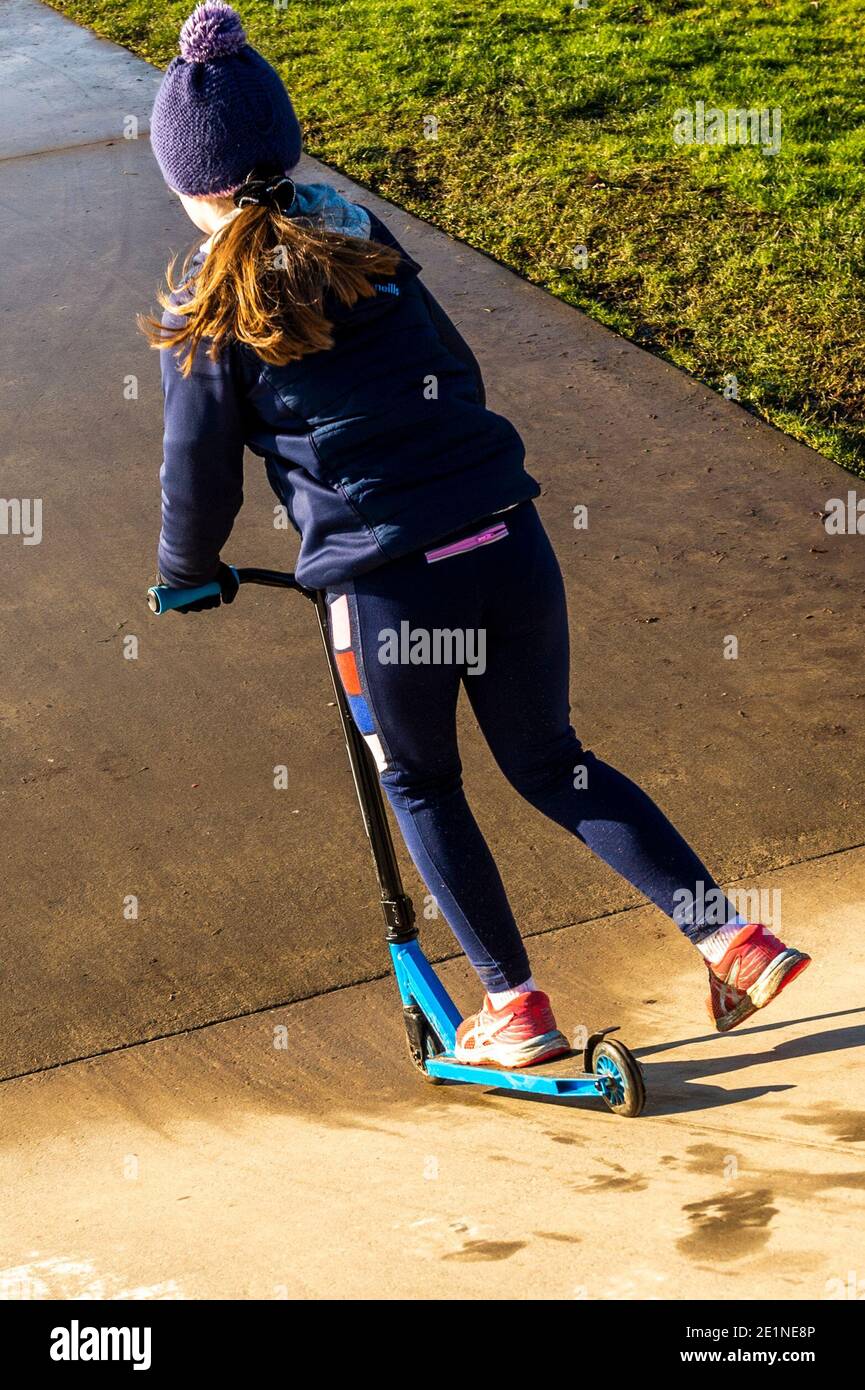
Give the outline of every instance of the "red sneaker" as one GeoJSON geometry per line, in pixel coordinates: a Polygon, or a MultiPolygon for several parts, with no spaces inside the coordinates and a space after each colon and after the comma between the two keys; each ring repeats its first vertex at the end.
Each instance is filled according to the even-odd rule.
{"type": "Polygon", "coordinates": [[[521,1068],[551,1059],[570,1050],[568,1041],[557,1028],[548,996],[540,991],[529,991],[518,996],[498,1010],[494,1009],[487,994],[480,1012],[463,1020],[458,1029],[454,1057],[461,1062],[480,1065],[493,1063],[508,1069],[521,1068]]]}
{"type": "Polygon", "coordinates": [[[803,971],[810,962],[808,955],[786,946],[761,924],[751,924],[744,927],[733,938],[721,961],[715,964],[708,963],[710,990],[708,1004],[709,1012],[720,1032],[729,1031],[765,1006],[803,971]]]}

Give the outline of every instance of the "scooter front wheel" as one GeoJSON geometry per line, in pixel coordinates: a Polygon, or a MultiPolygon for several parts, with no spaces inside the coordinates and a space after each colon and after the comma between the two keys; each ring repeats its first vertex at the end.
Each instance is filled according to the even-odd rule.
{"type": "Polygon", "coordinates": [[[417,1004],[403,1008],[406,1031],[406,1039],[409,1056],[413,1066],[426,1082],[431,1085],[438,1085],[443,1083],[444,1078],[431,1075],[426,1069],[426,1061],[444,1052],[443,1046],[417,1004]]]}
{"type": "Polygon", "coordinates": [[[609,1109],[620,1116],[635,1117],[641,1113],[645,1105],[646,1095],[642,1071],[636,1059],[622,1043],[611,1039],[604,1039],[593,1050],[593,1072],[603,1084],[603,1097],[609,1109]]]}

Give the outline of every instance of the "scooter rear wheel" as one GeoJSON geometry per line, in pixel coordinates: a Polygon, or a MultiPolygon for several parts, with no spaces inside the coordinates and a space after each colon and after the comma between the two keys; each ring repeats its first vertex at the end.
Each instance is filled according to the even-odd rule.
{"type": "Polygon", "coordinates": [[[622,1043],[611,1039],[604,1039],[593,1050],[593,1071],[604,1082],[603,1097],[609,1109],[618,1115],[625,1117],[636,1117],[643,1111],[646,1095],[642,1071],[636,1059],[622,1043]]]}

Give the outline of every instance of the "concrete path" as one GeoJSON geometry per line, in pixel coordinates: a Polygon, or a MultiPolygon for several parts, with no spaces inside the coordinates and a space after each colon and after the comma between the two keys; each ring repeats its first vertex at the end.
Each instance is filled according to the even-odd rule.
{"type": "MultiPolygon", "coordinates": [[[[509,413],[524,435],[571,598],[575,723],[587,743],[639,779],[696,842],[717,874],[746,888],[783,884],[783,927],[819,959],[782,1009],[729,1040],[704,1035],[700,978],[684,945],[611,874],[505,789],[467,715],[463,719],[467,786],[501,865],[540,974],[578,1022],[623,1021],[629,1042],[647,1046],[654,1112],[638,1125],[567,1108],[417,1089],[401,1058],[400,1020],[386,971],[375,895],[314,629],[302,607],[265,590],[206,620],[155,623],[142,604],[157,541],[161,403],[156,362],[135,331],[134,313],[150,305],[169,251],[189,245],[191,229],[161,184],[142,125],[158,74],[31,0],[0,0],[0,254],[5,271],[0,366],[4,498],[43,499],[42,543],[0,534],[7,580],[0,595],[2,798],[0,953],[4,1000],[0,1076],[21,1077],[0,1091],[20,1210],[5,1214],[4,1265],[38,1266],[49,1294],[65,1280],[101,1280],[107,1292],[175,1284],[184,1295],[275,1288],[274,1231],[307,1291],[394,1292],[414,1269],[417,1293],[489,1291],[483,1260],[498,1258],[494,1296],[587,1286],[590,1297],[615,1296],[614,1281],[665,1279],[661,1294],[811,1290],[856,1264],[844,1216],[853,1211],[861,1084],[852,1063],[860,1040],[862,871],[858,855],[836,852],[863,842],[862,537],[827,537],[818,514],[855,480],[492,262],[307,160],[301,176],[330,179],[387,218],[479,354],[493,405],[509,413]],[[289,1052],[269,1046],[278,1023],[288,1023],[289,1052]],[[126,1154],[144,1155],[137,1178],[122,1177],[126,1154]],[[273,790],[274,766],[290,768],[290,790],[273,790]],[[577,505],[589,507],[588,531],[572,526],[577,505]],[[726,1154],[737,1155],[739,1177],[726,1183],[726,1154]],[[738,660],[723,659],[727,637],[738,637],[738,660]]],[[[230,559],[288,568],[296,547],[271,525],[272,497],[254,460],[230,559]]],[[[427,923],[423,940],[434,959],[454,952],[444,923],[427,923]]],[[[475,1002],[461,963],[451,964],[464,1006],[475,1002]]]]}
{"type": "MultiPolygon", "coordinates": [[[[0,1222],[0,1297],[615,1299],[838,1298],[862,1295],[865,1119],[860,1059],[865,1033],[865,850],[768,875],[762,886],[783,895],[786,927],[816,953],[806,980],[751,1024],[722,1039],[701,1018],[702,971],[646,908],[625,913],[616,932],[577,927],[545,935],[535,946],[536,969],[564,1004],[560,1021],[572,1031],[618,1020],[642,1057],[650,1103],[641,1120],[619,1119],[594,1102],[541,1103],[476,1088],[428,1088],[406,1064],[393,984],[380,981],[15,1081],[0,1087],[0,1182],[19,1199],[0,1222]]],[[[447,985],[463,1003],[474,997],[466,967],[454,961],[442,970],[447,985]]]]}
{"type": "Polygon", "coordinates": [[[135,128],[146,133],[152,102],[161,75],[121,48],[101,40],[64,19],[48,7],[31,0],[2,0],[0,7],[3,41],[0,51],[0,157],[24,156],[83,144],[116,141],[124,132],[127,139],[135,137],[135,128]]]}

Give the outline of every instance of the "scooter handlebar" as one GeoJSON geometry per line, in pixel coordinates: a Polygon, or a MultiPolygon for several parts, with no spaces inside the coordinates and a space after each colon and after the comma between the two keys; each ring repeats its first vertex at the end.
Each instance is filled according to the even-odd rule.
{"type": "MultiPolygon", "coordinates": [[[[220,583],[216,580],[193,588],[176,588],[166,585],[153,585],[147,591],[148,606],[154,614],[159,615],[202,598],[220,594],[220,583]]],[[[240,584],[253,583],[268,586],[295,589],[310,598],[314,597],[313,592],[305,588],[297,582],[293,573],[253,568],[238,568],[228,566],[240,584]]]]}
{"type": "MultiPolygon", "coordinates": [[[[148,588],[147,595],[148,605],[153,613],[157,615],[203,598],[220,595],[221,591],[219,582],[215,580],[193,588],[176,588],[166,585],[155,585],[148,588]]],[[[238,571],[232,566],[227,566],[239,581],[238,571]]]]}

